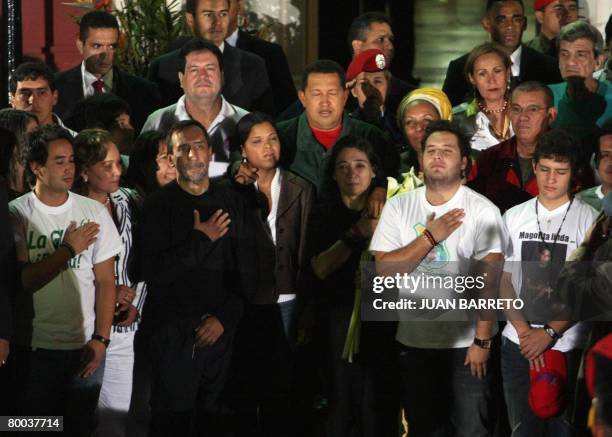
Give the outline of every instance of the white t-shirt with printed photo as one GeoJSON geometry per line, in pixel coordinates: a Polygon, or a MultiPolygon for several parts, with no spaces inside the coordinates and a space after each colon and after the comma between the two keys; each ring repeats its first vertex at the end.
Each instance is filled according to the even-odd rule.
{"type": "MultiPolygon", "coordinates": [[[[540,327],[548,320],[533,321],[537,319],[546,319],[545,315],[554,308],[556,297],[554,287],[554,279],[574,250],[579,247],[597,216],[597,212],[591,206],[575,197],[569,210],[570,201],[550,211],[538,202],[538,216],[536,216],[536,197],[507,210],[503,217],[508,239],[504,271],[512,274],[512,284],[516,294],[526,304],[522,311],[526,317],[532,317],[532,326],[540,327]],[[539,234],[538,219],[542,234],[539,234]],[[558,231],[558,240],[553,244],[558,231]],[[561,224],[566,213],[565,221],[561,224]]],[[[553,348],[562,352],[583,347],[586,339],[587,326],[583,323],[578,323],[563,334],[562,338],[556,342],[553,348]]],[[[518,333],[511,323],[507,323],[502,334],[514,343],[519,344],[518,333]]]]}
{"type": "MultiPolygon", "coordinates": [[[[395,196],[386,203],[370,245],[370,250],[374,251],[389,252],[406,246],[421,235],[430,214],[435,213],[436,218],[455,208],[464,209],[465,215],[462,224],[445,240],[439,243],[421,263],[419,269],[427,264],[433,268],[443,268],[446,263],[454,263],[456,269],[467,271],[473,260],[479,260],[491,253],[503,253],[504,242],[503,225],[499,209],[485,197],[462,185],[448,202],[442,205],[432,205],[426,198],[426,187],[421,187],[415,190],[395,196]]],[[[436,349],[469,347],[473,342],[475,331],[475,322],[409,321],[399,321],[396,339],[403,344],[410,347],[436,349]]]]}
{"type": "MultiPolygon", "coordinates": [[[[94,265],[116,256],[121,250],[122,244],[115,225],[106,208],[97,201],[69,192],[67,201],[62,206],[52,207],[41,202],[34,193],[30,192],[10,202],[9,209],[14,228],[17,250],[17,254],[27,254],[28,262],[35,263],[52,254],[62,242],[64,234],[71,222],[75,222],[77,227],[92,221],[100,225],[96,241],[87,249],[68,261],[66,268],[47,284],[33,293],[33,327],[31,347],[66,350],[80,348],[90,339],[95,327],[95,304],[94,265]]],[[[17,340],[20,333],[16,333],[17,340]]]]}

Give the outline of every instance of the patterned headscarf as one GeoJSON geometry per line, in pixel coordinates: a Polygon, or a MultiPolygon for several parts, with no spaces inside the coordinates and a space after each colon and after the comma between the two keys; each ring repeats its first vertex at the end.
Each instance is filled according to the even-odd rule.
{"type": "Polygon", "coordinates": [[[452,106],[448,98],[444,92],[435,88],[419,88],[406,95],[399,104],[396,117],[398,125],[401,129],[403,125],[403,119],[406,110],[411,103],[418,100],[426,101],[434,106],[438,112],[442,120],[452,120],[452,106]]]}

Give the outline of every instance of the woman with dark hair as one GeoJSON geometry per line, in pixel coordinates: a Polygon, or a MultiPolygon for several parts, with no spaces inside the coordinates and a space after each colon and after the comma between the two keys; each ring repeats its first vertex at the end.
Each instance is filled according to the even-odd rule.
{"type": "Polygon", "coordinates": [[[25,170],[23,164],[23,154],[27,141],[27,134],[38,126],[38,120],[34,114],[24,111],[7,108],[0,110],[0,127],[6,129],[14,134],[14,139],[3,139],[1,143],[3,148],[2,153],[3,157],[8,157],[8,173],[3,173],[7,186],[7,190],[9,201],[18,197],[25,193],[28,189],[25,179],[25,170]]]}
{"type": "Polygon", "coordinates": [[[158,189],[176,179],[176,170],[174,165],[168,158],[168,146],[162,133],[155,131],[149,131],[141,134],[136,140],[134,144],[134,148],[130,156],[130,163],[125,176],[126,185],[135,189],[143,196],[147,196],[158,189]]]}
{"type": "Polygon", "coordinates": [[[508,114],[510,93],[510,83],[512,76],[511,68],[512,62],[508,54],[498,45],[492,42],[488,42],[475,47],[470,53],[466,61],[464,73],[474,91],[474,97],[472,101],[461,104],[453,109],[453,116],[455,121],[472,136],[471,144],[472,150],[479,152],[499,143],[514,135],[508,114]]]}
{"type": "Polygon", "coordinates": [[[372,188],[372,182],[379,168],[379,160],[368,140],[349,135],[339,140],[333,149],[325,175],[330,190],[321,193],[321,199],[312,212],[307,231],[307,255],[312,271],[312,282],[308,287],[312,294],[316,327],[313,341],[323,373],[324,386],[329,388],[329,412],[326,435],[337,437],[364,435],[397,435],[397,410],[387,396],[393,391],[384,379],[391,375],[391,370],[383,368],[385,364],[392,362],[392,329],[387,334],[377,337],[387,328],[381,325],[362,326],[360,353],[352,357],[346,354],[347,339],[352,317],[361,325],[359,314],[354,308],[356,290],[359,285],[360,262],[378,222],[367,214],[367,198],[372,188]],[[373,342],[366,340],[375,336],[377,340],[373,342]]]}
{"type": "Polygon", "coordinates": [[[140,313],[145,299],[146,290],[144,282],[134,283],[128,275],[128,266],[131,261],[134,240],[133,231],[141,198],[134,191],[118,186],[122,169],[120,154],[109,133],[99,129],[85,129],[75,139],[75,158],[77,178],[74,188],[76,192],[98,201],[106,206],[117,227],[123,243],[123,248],[116,258],[115,271],[117,293],[116,302],[117,307],[111,335],[111,343],[107,350],[104,376],[98,405],[99,417],[97,436],[126,435],[126,427],[132,392],[132,385],[134,354],[133,343],[140,313]]]}
{"type": "Polygon", "coordinates": [[[255,169],[256,179],[254,183],[246,185],[238,174],[234,187],[243,197],[255,226],[260,277],[256,295],[246,309],[236,334],[230,389],[233,397],[234,408],[239,412],[239,435],[286,436],[295,425],[292,420],[290,395],[293,375],[294,315],[299,294],[298,281],[302,270],[306,225],[313,199],[313,187],[303,179],[294,174],[279,167],[281,146],[273,119],[266,114],[255,112],[244,116],[236,126],[235,139],[243,160],[255,169]]]}

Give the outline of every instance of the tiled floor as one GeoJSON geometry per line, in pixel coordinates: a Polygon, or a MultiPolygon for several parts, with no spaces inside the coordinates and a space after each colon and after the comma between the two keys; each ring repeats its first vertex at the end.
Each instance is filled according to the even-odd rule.
{"type": "MultiPolygon", "coordinates": [[[[488,40],[488,35],[481,27],[480,20],[484,11],[485,0],[416,0],[415,10],[416,55],[414,76],[422,78],[421,86],[442,87],[449,61],[466,53],[479,43],[488,40]]],[[[528,20],[528,27],[523,36],[523,41],[527,41],[533,37],[534,31],[534,23],[531,1],[525,1],[528,20]]]]}

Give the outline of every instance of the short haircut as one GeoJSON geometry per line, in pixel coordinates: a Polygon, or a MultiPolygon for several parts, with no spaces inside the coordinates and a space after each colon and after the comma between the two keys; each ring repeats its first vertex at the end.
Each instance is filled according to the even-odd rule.
{"type": "Polygon", "coordinates": [[[554,96],[551,89],[547,86],[537,81],[527,81],[519,84],[512,92],[512,99],[518,92],[540,92],[544,93],[546,109],[554,107],[554,96]]]}
{"type": "Polygon", "coordinates": [[[87,195],[88,191],[87,184],[80,176],[81,171],[94,165],[104,160],[107,154],[107,143],[114,143],[111,136],[108,131],[101,129],[85,129],[78,134],[74,141],[74,150],[77,179],[72,190],[80,194],[87,195]]]}
{"type": "Polygon", "coordinates": [[[181,132],[185,130],[190,127],[197,127],[203,132],[205,140],[209,148],[212,146],[209,135],[203,125],[199,122],[195,120],[183,120],[178,122],[171,126],[166,137],[166,142],[168,145],[168,153],[173,154],[174,143],[173,142],[173,135],[181,132]]]}
{"type": "Polygon", "coordinates": [[[87,13],[82,16],[79,25],[79,39],[83,42],[85,42],[89,34],[89,29],[111,28],[116,29],[119,33],[119,25],[116,17],[108,12],[100,10],[96,10],[87,13]]]}
{"type": "Polygon", "coordinates": [[[336,190],[331,190],[335,193],[339,193],[336,182],[334,180],[334,174],[338,157],[343,150],[349,148],[353,148],[361,151],[366,155],[375,173],[381,168],[380,159],[375,150],[371,142],[364,138],[351,134],[349,134],[339,139],[332,149],[330,157],[326,167],[324,176],[325,180],[323,186],[327,188],[336,187],[336,190]]]}
{"type": "Polygon", "coordinates": [[[602,55],[604,52],[604,45],[602,36],[598,29],[585,21],[579,20],[562,27],[557,38],[557,51],[560,51],[560,45],[562,41],[573,42],[579,39],[586,39],[591,41],[593,45],[594,55],[596,57],[602,55]]]}
{"type": "Polygon", "coordinates": [[[523,15],[525,10],[523,0],[487,0],[486,6],[485,9],[485,13],[489,13],[494,6],[499,3],[503,3],[505,2],[512,1],[516,2],[520,4],[523,12],[523,15]]]}
{"type": "Polygon", "coordinates": [[[198,38],[192,38],[185,43],[179,50],[178,63],[178,71],[185,74],[186,58],[190,53],[204,51],[208,51],[215,55],[217,59],[221,73],[224,70],[222,54],[219,48],[212,42],[198,38]]]}
{"type": "Polygon", "coordinates": [[[48,159],[49,145],[52,141],[61,140],[65,140],[74,146],[74,140],[68,130],[58,125],[44,125],[38,127],[29,134],[26,150],[24,151],[25,159],[25,167],[26,177],[30,185],[34,186],[36,182],[36,176],[31,170],[30,165],[35,162],[41,166],[45,166],[48,159]]]}
{"type": "Polygon", "coordinates": [[[542,159],[551,159],[558,162],[569,162],[573,176],[575,176],[581,162],[580,155],[578,149],[579,144],[577,140],[571,136],[568,132],[562,129],[552,129],[541,134],[536,145],[533,157],[533,162],[537,164],[542,159]]]}
{"type": "Polygon", "coordinates": [[[499,44],[492,42],[486,42],[473,48],[469,54],[464,67],[464,75],[469,84],[469,75],[473,74],[473,70],[476,62],[481,56],[489,54],[497,54],[501,59],[506,69],[511,68],[512,62],[509,56],[499,44]]]}
{"type": "MultiPolygon", "coordinates": [[[[197,6],[199,0],[186,0],[184,8],[185,12],[195,15],[196,14],[197,6]]],[[[227,0],[228,4],[229,9],[229,5],[232,0],[227,0]]]]}
{"type": "Polygon", "coordinates": [[[142,190],[146,196],[160,188],[156,177],[156,173],[159,169],[156,160],[159,150],[159,145],[161,141],[165,142],[165,134],[154,130],[145,132],[139,135],[135,141],[133,150],[130,155],[130,164],[126,172],[125,179],[128,186],[142,190]]]}
{"type": "Polygon", "coordinates": [[[425,133],[421,143],[422,150],[424,151],[427,140],[432,134],[439,132],[447,132],[453,134],[457,139],[460,152],[461,158],[467,158],[467,164],[464,170],[465,175],[469,174],[471,167],[471,161],[470,157],[471,153],[470,138],[468,134],[455,122],[444,120],[436,120],[429,123],[425,130],[425,133]]]}
{"type": "Polygon", "coordinates": [[[264,123],[268,123],[276,130],[275,120],[270,115],[260,112],[252,112],[243,116],[236,125],[232,151],[238,151],[242,145],[243,146],[251,132],[252,128],[257,125],[264,123]]]}
{"type": "Polygon", "coordinates": [[[10,94],[15,95],[17,88],[17,83],[27,80],[36,80],[40,78],[46,80],[52,92],[56,90],[53,70],[46,64],[42,62],[27,62],[19,65],[10,77],[9,84],[10,94]]]}
{"type": "Polygon", "coordinates": [[[345,89],[346,81],[346,74],[344,70],[337,62],[326,59],[320,59],[308,65],[303,71],[302,77],[301,90],[304,91],[307,87],[310,74],[336,74],[339,79],[341,88],[345,89]]]}
{"type": "Polygon", "coordinates": [[[374,23],[385,23],[391,26],[391,20],[382,12],[373,11],[371,12],[367,12],[355,18],[348,29],[347,38],[347,43],[352,54],[353,52],[352,43],[354,40],[365,41],[371,24],[374,23]]]}
{"type": "Polygon", "coordinates": [[[90,96],[76,103],[69,119],[65,122],[78,133],[82,130],[95,128],[109,130],[113,129],[116,125],[116,118],[124,113],[131,114],[131,109],[128,103],[121,98],[113,94],[106,93],[90,96]]]}

